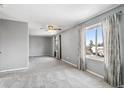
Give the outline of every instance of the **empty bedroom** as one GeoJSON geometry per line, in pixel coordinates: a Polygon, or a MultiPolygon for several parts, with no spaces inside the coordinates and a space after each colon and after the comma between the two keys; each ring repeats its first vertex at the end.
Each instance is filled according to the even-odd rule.
{"type": "Polygon", "coordinates": [[[0,6],[0,88],[123,88],[124,86],[124,38],[124,4],[7,4],[1,3],[0,6]]]}

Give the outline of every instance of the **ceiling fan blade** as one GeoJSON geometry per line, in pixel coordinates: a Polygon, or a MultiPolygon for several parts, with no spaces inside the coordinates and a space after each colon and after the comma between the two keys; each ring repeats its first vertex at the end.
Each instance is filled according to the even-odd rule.
{"type": "Polygon", "coordinates": [[[42,27],[39,29],[45,29],[47,28],[42,28],[42,27]]]}
{"type": "Polygon", "coordinates": [[[54,28],[54,30],[63,30],[60,28],[54,28]]]}
{"type": "Polygon", "coordinates": [[[40,30],[43,30],[48,31],[48,29],[44,28],[40,28],[40,30]]]}

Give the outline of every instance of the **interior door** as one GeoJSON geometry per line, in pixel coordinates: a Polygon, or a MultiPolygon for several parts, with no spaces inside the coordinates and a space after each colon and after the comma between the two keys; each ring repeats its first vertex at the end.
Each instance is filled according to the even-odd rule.
{"type": "MultiPolygon", "coordinates": [[[[3,27],[3,23],[1,19],[0,22],[0,70],[4,69],[3,68],[4,60],[3,61],[4,57],[4,53],[6,56],[5,51],[3,47],[3,42],[4,44],[3,40],[4,36],[3,30],[4,31],[3,27]]],[[[6,58],[5,57],[5,59],[6,59],[6,58]]]]}
{"type": "Polygon", "coordinates": [[[0,19],[0,71],[6,71],[15,69],[19,69],[27,66],[28,60],[28,50],[27,52],[28,48],[27,48],[28,46],[28,37],[27,39],[28,33],[28,28],[27,23],[20,22],[8,20],[0,19]]]}
{"type": "Polygon", "coordinates": [[[62,47],[61,49],[62,44],[61,39],[61,35],[59,35],[59,42],[60,48],[59,52],[60,50],[59,56],[60,54],[60,60],[62,57],[62,47]]]}
{"type": "Polygon", "coordinates": [[[2,41],[1,43],[2,39],[2,25],[0,20],[0,64],[1,66],[2,58],[2,41]]]}
{"type": "Polygon", "coordinates": [[[55,41],[55,52],[56,56],[54,56],[58,59],[61,59],[61,35],[57,35],[59,36],[56,36],[55,41]]]}
{"type": "Polygon", "coordinates": [[[11,28],[11,24],[9,22],[2,20],[0,20],[0,71],[2,71],[12,69],[11,67],[14,67],[12,65],[14,64],[11,64],[11,61],[15,60],[12,58],[14,58],[13,54],[15,52],[11,50],[13,50],[13,47],[12,46],[15,40],[12,38],[14,37],[12,32],[14,31],[9,29],[11,29],[10,26],[11,28]]]}
{"type": "Polygon", "coordinates": [[[56,41],[55,39],[56,43],[55,41],[55,46],[56,58],[59,59],[59,39],[57,35],[56,37],[56,41]]]}

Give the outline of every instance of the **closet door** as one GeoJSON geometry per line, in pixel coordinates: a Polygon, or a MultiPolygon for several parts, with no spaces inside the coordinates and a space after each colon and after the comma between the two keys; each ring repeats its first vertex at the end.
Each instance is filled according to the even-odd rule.
{"type": "Polygon", "coordinates": [[[4,36],[3,31],[4,31],[3,26],[3,22],[4,21],[0,20],[0,72],[3,68],[4,61],[3,58],[4,60],[5,51],[3,47],[4,45],[3,46],[4,41],[3,43],[4,36]]]}
{"type": "Polygon", "coordinates": [[[1,32],[2,28],[1,19],[0,22],[0,66],[1,68],[2,56],[2,43],[1,45],[2,41],[1,43],[2,39],[2,33],[1,32]]]}
{"type": "Polygon", "coordinates": [[[0,53],[1,51],[0,56],[0,71],[3,71],[15,69],[16,63],[15,63],[18,57],[16,56],[20,53],[16,53],[19,52],[15,49],[18,47],[17,42],[18,38],[14,38],[19,36],[18,35],[16,32],[17,30],[16,31],[15,27],[18,27],[16,23],[17,22],[13,22],[6,20],[0,20],[0,53]]]}
{"type": "Polygon", "coordinates": [[[27,66],[28,58],[27,60],[28,56],[28,37],[27,39],[28,35],[28,27],[26,23],[14,21],[8,20],[0,19],[0,53],[1,51],[0,56],[0,71],[5,71],[18,69],[23,68],[27,66]]]}

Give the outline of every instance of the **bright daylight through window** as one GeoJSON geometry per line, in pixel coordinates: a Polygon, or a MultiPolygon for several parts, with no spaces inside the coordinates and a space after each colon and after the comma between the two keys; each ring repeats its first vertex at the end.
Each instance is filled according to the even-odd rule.
{"type": "Polygon", "coordinates": [[[97,25],[87,27],[86,30],[86,57],[90,58],[103,60],[104,58],[104,45],[103,40],[104,42],[103,37],[103,32],[101,24],[97,24],[97,25]]]}

